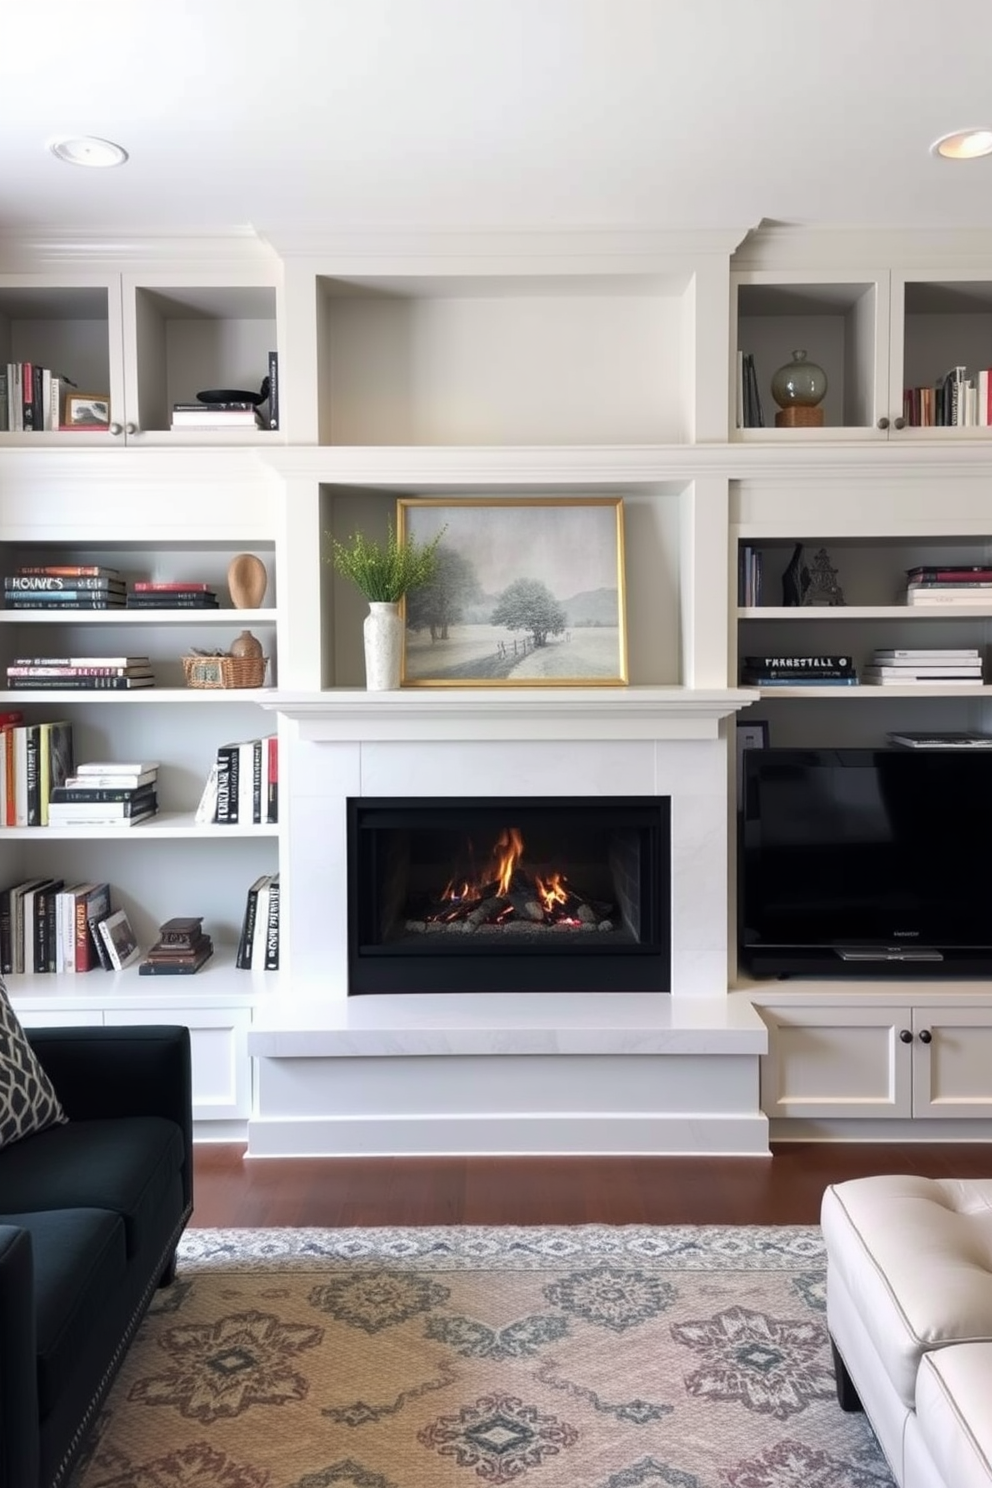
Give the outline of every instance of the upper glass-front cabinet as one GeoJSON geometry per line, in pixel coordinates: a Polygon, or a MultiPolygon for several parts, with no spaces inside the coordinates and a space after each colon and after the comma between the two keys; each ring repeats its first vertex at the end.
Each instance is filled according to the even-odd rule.
{"type": "Polygon", "coordinates": [[[278,350],[275,283],[260,283],[256,274],[238,269],[231,273],[195,273],[163,276],[0,274],[0,378],[6,383],[0,426],[0,445],[83,444],[262,443],[278,435],[265,428],[171,428],[173,405],[196,402],[200,391],[226,390],[259,393],[269,368],[269,353],[278,350]]]}
{"type": "Polygon", "coordinates": [[[730,426],[733,439],[796,441],[851,439],[987,439],[992,420],[989,386],[992,363],[992,273],[986,280],[965,269],[942,271],[819,272],[750,270],[732,272],[730,426]],[[773,374],[800,350],[825,371],[828,384],[819,425],[783,428],[771,390],[773,374]],[[751,359],[764,423],[756,428],[739,388],[742,359],[751,359]]]}

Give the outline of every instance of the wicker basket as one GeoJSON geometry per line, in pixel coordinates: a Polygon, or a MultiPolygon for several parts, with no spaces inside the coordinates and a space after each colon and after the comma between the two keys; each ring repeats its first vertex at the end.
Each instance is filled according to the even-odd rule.
{"type": "Polygon", "coordinates": [[[220,656],[186,656],[182,657],[186,686],[192,688],[215,689],[256,688],[263,686],[268,661],[267,657],[238,657],[224,655],[220,656]]]}

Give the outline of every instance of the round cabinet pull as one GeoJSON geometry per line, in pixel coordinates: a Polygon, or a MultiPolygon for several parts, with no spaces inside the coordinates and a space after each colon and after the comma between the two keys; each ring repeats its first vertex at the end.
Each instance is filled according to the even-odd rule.
{"type": "Polygon", "coordinates": [[[893,419],[893,427],[898,430],[904,429],[906,422],[904,417],[900,416],[893,419]]]}
{"type": "Polygon", "coordinates": [[[927,1029],[924,1029],[920,1031],[919,1037],[921,1042],[928,1045],[932,1042],[932,1035],[931,1031],[927,1029]]]}
{"type": "Polygon", "coordinates": [[[877,426],[881,431],[889,428],[889,417],[883,416],[877,420],[877,426]]]}
{"type": "Polygon", "coordinates": [[[126,432],[129,436],[137,433],[137,425],[132,422],[128,422],[125,427],[126,432]]]}
{"type": "Polygon", "coordinates": [[[904,1043],[911,1043],[913,1038],[912,1032],[908,1029],[902,1029],[899,1034],[900,1040],[904,1043]]]}
{"type": "Polygon", "coordinates": [[[112,422],[110,425],[110,431],[112,435],[119,436],[123,431],[123,427],[120,423],[112,422]]]}

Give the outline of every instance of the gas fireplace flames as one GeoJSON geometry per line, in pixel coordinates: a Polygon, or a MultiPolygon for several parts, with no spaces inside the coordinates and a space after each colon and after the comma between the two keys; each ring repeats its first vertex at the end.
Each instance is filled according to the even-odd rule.
{"type": "Polygon", "coordinates": [[[449,881],[423,921],[409,920],[406,928],[428,932],[447,927],[465,932],[506,928],[533,933],[546,929],[582,931],[613,929],[612,905],[589,900],[570,887],[564,873],[555,869],[529,870],[523,862],[525,844],[521,832],[514,826],[501,830],[484,869],[467,877],[460,873],[449,881]]]}

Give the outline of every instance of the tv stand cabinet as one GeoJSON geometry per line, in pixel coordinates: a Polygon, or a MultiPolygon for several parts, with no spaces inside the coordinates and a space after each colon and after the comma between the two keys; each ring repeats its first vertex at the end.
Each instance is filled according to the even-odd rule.
{"type": "Polygon", "coordinates": [[[933,977],[928,981],[800,980],[748,984],[747,991],[769,1030],[769,1048],[761,1068],[762,1109],[770,1120],[770,1139],[987,1141],[992,1112],[992,991],[988,980],[950,982],[933,977]]]}

